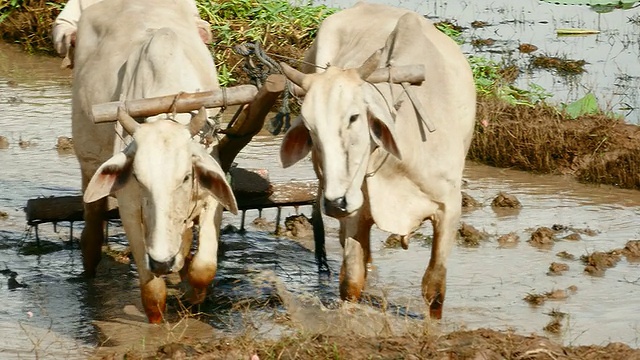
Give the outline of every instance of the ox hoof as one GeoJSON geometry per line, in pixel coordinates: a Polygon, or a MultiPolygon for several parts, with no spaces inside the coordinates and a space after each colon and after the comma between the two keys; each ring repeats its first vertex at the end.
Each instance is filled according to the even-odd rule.
{"type": "Polygon", "coordinates": [[[442,318],[443,304],[443,299],[441,295],[437,294],[435,298],[431,301],[430,306],[429,312],[430,318],[435,320],[439,320],[442,318]]]}
{"type": "Polygon", "coordinates": [[[164,313],[166,306],[166,298],[167,294],[165,282],[162,278],[155,278],[145,284],[142,284],[141,289],[142,304],[150,323],[156,324],[161,323],[164,319],[164,313]]]}
{"type": "Polygon", "coordinates": [[[358,279],[354,279],[346,276],[345,266],[341,267],[339,287],[341,299],[347,301],[356,302],[360,299],[364,286],[365,278],[364,274],[359,274],[358,279]]]}

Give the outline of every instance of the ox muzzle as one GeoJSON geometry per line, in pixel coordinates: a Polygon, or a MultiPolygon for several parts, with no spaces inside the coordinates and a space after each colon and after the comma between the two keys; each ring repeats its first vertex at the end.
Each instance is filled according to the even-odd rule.
{"type": "Polygon", "coordinates": [[[181,266],[183,264],[178,264],[177,257],[175,256],[163,261],[159,261],[147,254],[147,263],[150,271],[159,276],[164,275],[180,270],[177,265],[181,266]]]}
{"type": "Polygon", "coordinates": [[[326,216],[327,215],[336,218],[340,218],[348,216],[350,214],[347,210],[347,201],[345,196],[344,196],[331,200],[325,197],[323,203],[326,216]]]}

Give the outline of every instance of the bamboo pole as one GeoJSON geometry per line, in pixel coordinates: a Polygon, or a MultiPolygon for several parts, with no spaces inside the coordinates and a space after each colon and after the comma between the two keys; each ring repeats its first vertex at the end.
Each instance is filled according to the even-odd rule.
{"type": "Polygon", "coordinates": [[[93,119],[94,123],[98,123],[113,122],[117,120],[117,111],[120,106],[124,107],[132,117],[146,117],[164,113],[170,113],[174,111],[178,113],[182,113],[199,110],[202,106],[209,108],[245,104],[253,100],[258,92],[257,88],[252,85],[240,85],[234,87],[224,88],[219,90],[193,93],[183,93],[159,97],[131,100],[119,101],[93,105],[92,108],[93,119]]]}
{"type": "MultiPolygon", "coordinates": [[[[158,114],[175,112],[180,113],[195,111],[203,106],[207,108],[214,108],[223,106],[240,105],[252,102],[258,93],[258,89],[252,85],[240,85],[213,91],[190,93],[183,93],[152,98],[118,101],[93,105],[92,112],[94,123],[113,122],[117,120],[117,109],[122,105],[132,117],[144,117],[153,116],[158,114]]],[[[408,65],[404,66],[395,66],[377,69],[366,80],[373,83],[385,82],[419,84],[425,80],[423,65],[408,65]]],[[[305,91],[294,85],[293,92],[299,96],[303,96],[305,91]]],[[[282,82],[280,92],[284,90],[284,82],[282,82]]],[[[271,88],[272,93],[276,89],[271,88]]]]}

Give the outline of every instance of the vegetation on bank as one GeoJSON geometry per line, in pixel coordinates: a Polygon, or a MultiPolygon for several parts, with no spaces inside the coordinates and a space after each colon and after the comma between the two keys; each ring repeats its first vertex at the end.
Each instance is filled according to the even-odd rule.
{"type": "MultiPolygon", "coordinates": [[[[570,174],[585,182],[613,184],[625,188],[640,189],[640,151],[636,125],[629,125],[599,109],[593,95],[589,94],[575,103],[556,107],[544,101],[552,95],[534,83],[524,90],[513,85],[521,70],[516,65],[497,63],[482,57],[470,56],[469,60],[474,74],[478,96],[477,129],[468,159],[495,166],[515,168],[542,173],[570,174]]],[[[277,61],[285,59],[302,59],[304,50],[311,44],[321,20],[338,10],[324,6],[315,6],[308,2],[293,5],[284,0],[216,0],[210,1],[196,0],[201,17],[211,23],[214,36],[212,51],[219,67],[219,79],[224,86],[248,82],[248,76],[242,68],[243,56],[234,51],[234,47],[241,44],[259,42],[265,51],[277,61]]],[[[21,44],[27,51],[54,54],[49,34],[52,23],[67,0],[6,0],[0,3],[0,33],[5,41],[21,44]]],[[[436,26],[459,43],[464,43],[463,30],[451,22],[442,22],[436,26]]],[[[554,67],[562,59],[551,58],[554,67]]]]}

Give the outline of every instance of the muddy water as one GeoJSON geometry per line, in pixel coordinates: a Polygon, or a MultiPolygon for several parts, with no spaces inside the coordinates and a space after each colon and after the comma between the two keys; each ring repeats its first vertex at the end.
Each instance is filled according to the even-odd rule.
{"type": "MultiPolygon", "coordinates": [[[[551,101],[555,103],[570,103],[590,92],[595,94],[602,108],[625,117],[631,123],[640,123],[640,61],[640,25],[629,22],[630,18],[638,18],[640,8],[625,10],[615,10],[608,13],[598,13],[587,6],[560,6],[536,0],[492,0],[458,1],[436,0],[429,1],[411,0],[374,0],[370,2],[383,3],[404,7],[425,15],[435,21],[450,20],[465,28],[463,35],[466,41],[462,46],[465,52],[509,63],[514,61],[523,70],[516,83],[520,88],[527,89],[531,83],[539,85],[552,94],[551,101]],[[530,69],[531,57],[542,55],[586,61],[586,74],[561,78],[551,71],[530,69]],[[600,31],[598,35],[578,36],[556,36],[557,28],[586,28],[600,31]],[[522,54],[517,50],[521,42],[536,45],[539,49],[531,54],[522,54]],[[494,40],[493,45],[477,47],[471,46],[471,40],[488,39],[494,40]],[[480,28],[472,28],[473,21],[484,21],[488,25],[480,28]]],[[[356,1],[346,0],[315,0],[314,3],[342,8],[351,6],[356,1]]]]}
{"type": "MultiPolygon", "coordinates": [[[[550,318],[544,314],[555,308],[569,314],[558,339],[567,343],[579,344],[621,341],[637,347],[640,319],[635,302],[639,290],[640,264],[623,261],[600,277],[585,275],[580,261],[565,261],[571,268],[565,275],[554,277],[545,275],[550,262],[559,260],[555,254],[563,250],[578,256],[594,251],[620,248],[629,240],[637,238],[638,208],[640,196],[637,192],[576,184],[564,178],[539,176],[469,164],[466,174],[468,193],[483,203],[484,207],[464,213],[463,221],[489,233],[491,238],[476,248],[456,246],[449,262],[448,294],[443,329],[487,327],[515,329],[522,332],[540,332],[550,318]],[[593,236],[583,235],[581,242],[558,241],[552,250],[539,250],[526,243],[533,228],[555,224],[597,231],[593,236]],[[579,287],[577,292],[564,301],[550,301],[539,307],[531,307],[521,299],[528,294],[565,288],[571,285],[579,287]],[[488,205],[499,191],[511,192],[523,202],[523,209],[516,213],[497,213],[488,205]],[[496,237],[514,231],[520,236],[520,243],[510,248],[499,248],[496,237]]],[[[4,44],[0,45],[0,135],[9,138],[10,148],[0,150],[0,209],[9,216],[0,220],[0,270],[9,269],[17,273],[15,280],[27,287],[10,288],[10,273],[0,275],[0,351],[3,356],[82,357],[86,349],[102,342],[92,322],[123,316],[124,305],[139,306],[136,273],[132,267],[104,260],[97,280],[86,281],[81,278],[82,267],[76,239],[69,243],[70,231],[68,224],[60,224],[55,232],[52,226],[40,226],[42,248],[33,252],[34,234],[26,228],[23,207],[28,199],[36,197],[77,194],[79,186],[78,166],[73,155],[57,153],[55,147],[57,136],[70,136],[70,73],[57,70],[58,60],[27,56],[4,44]]],[[[256,277],[265,270],[273,270],[293,293],[318,295],[325,303],[334,303],[337,296],[337,277],[318,278],[313,255],[301,244],[272,236],[273,226],[265,229],[249,224],[245,235],[234,233],[223,236],[221,263],[213,294],[201,309],[214,327],[224,331],[238,331],[244,322],[231,308],[232,303],[246,299],[259,303],[268,302],[272,295],[270,288],[255,283],[256,277]]],[[[385,296],[397,309],[414,317],[421,318],[420,280],[429,256],[430,245],[417,241],[411,243],[409,251],[384,248],[385,233],[375,231],[373,237],[375,266],[369,280],[368,293],[385,296]]],[[[280,169],[277,154],[279,138],[259,136],[238,157],[239,167],[269,168],[272,180],[281,181],[310,179],[314,176],[307,160],[285,171],[280,169]]],[[[327,219],[330,266],[337,271],[341,257],[335,234],[336,222],[327,219]]],[[[115,248],[127,244],[115,223],[110,241],[115,248]]],[[[223,224],[240,225],[240,217],[225,215],[223,224]]],[[[276,213],[266,210],[263,217],[273,221],[276,213]]],[[[257,210],[247,213],[248,223],[257,216],[257,210]]],[[[283,210],[283,217],[295,213],[293,208],[283,210]]],[[[78,236],[80,224],[75,224],[73,236],[78,236]]],[[[420,231],[430,235],[429,226],[420,231]]]]}

